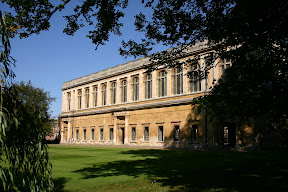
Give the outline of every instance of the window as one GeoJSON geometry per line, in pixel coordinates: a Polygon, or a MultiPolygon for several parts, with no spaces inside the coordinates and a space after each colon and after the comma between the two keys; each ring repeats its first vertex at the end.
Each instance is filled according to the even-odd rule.
{"type": "Polygon", "coordinates": [[[162,97],[167,95],[167,74],[163,69],[159,74],[158,85],[159,93],[159,97],[162,97]]]}
{"type": "Polygon", "coordinates": [[[199,80],[200,72],[200,65],[197,63],[196,63],[190,66],[190,92],[194,92],[201,91],[201,81],[199,80]]]}
{"type": "Polygon", "coordinates": [[[104,132],[103,128],[100,128],[100,141],[103,141],[104,139],[104,137],[103,130],[104,132]]]}
{"type": "Polygon", "coordinates": [[[86,88],[85,91],[85,107],[88,108],[89,108],[89,90],[90,92],[89,88],[86,88]]]}
{"type": "Polygon", "coordinates": [[[149,99],[152,98],[152,76],[151,74],[147,74],[145,80],[145,99],[149,99]]]}
{"type": "Polygon", "coordinates": [[[110,141],[112,141],[114,137],[113,132],[113,128],[110,128],[110,141]]]}
{"type": "Polygon", "coordinates": [[[106,105],[106,86],[107,88],[106,84],[103,84],[102,87],[102,105],[106,105]]]}
{"type": "Polygon", "coordinates": [[[121,101],[122,103],[127,102],[127,81],[125,80],[124,79],[121,83],[121,101]]]}
{"type": "Polygon", "coordinates": [[[71,109],[71,92],[70,92],[68,93],[67,94],[67,106],[68,104],[67,108],[69,112],[71,109]]]}
{"type": "Polygon", "coordinates": [[[179,141],[180,131],[179,125],[175,125],[174,128],[174,141],[179,141]]]}
{"type": "Polygon", "coordinates": [[[149,141],[149,127],[144,127],[144,141],[149,141]]]}
{"type": "Polygon", "coordinates": [[[231,66],[231,60],[229,59],[224,59],[222,62],[222,66],[221,64],[222,70],[222,80],[224,83],[227,79],[226,69],[230,68],[231,66]]]}
{"type": "Polygon", "coordinates": [[[132,141],[135,141],[136,139],[136,127],[132,127],[132,141]]]}
{"type": "Polygon", "coordinates": [[[79,129],[77,129],[76,132],[76,141],[80,140],[79,139],[79,129]]]}
{"type": "Polygon", "coordinates": [[[112,82],[111,87],[111,104],[115,104],[116,102],[116,82],[112,82]]]}
{"type": "Polygon", "coordinates": [[[191,141],[196,142],[198,137],[198,126],[196,125],[192,125],[191,136],[191,141]]]}
{"type": "Polygon", "coordinates": [[[83,140],[87,141],[86,140],[87,136],[86,138],[87,135],[87,132],[85,128],[83,131],[83,140]]]}
{"type": "Polygon", "coordinates": [[[95,140],[95,129],[93,127],[91,130],[91,140],[95,140]]]}
{"type": "Polygon", "coordinates": [[[78,109],[81,109],[82,99],[82,90],[78,90],[78,96],[77,94],[78,100],[78,109]]]}
{"type": "Polygon", "coordinates": [[[97,105],[97,97],[98,87],[96,86],[94,87],[93,88],[93,107],[96,107],[97,105]]]}
{"type": "Polygon", "coordinates": [[[132,98],[133,96],[132,100],[135,101],[139,100],[139,78],[138,77],[134,77],[133,79],[132,86],[133,91],[132,98]]]}
{"type": "Polygon", "coordinates": [[[158,129],[158,141],[164,141],[163,132],[163,126],[159,126],[158,129]]]}
{"type": "Polygon", "coordinates": [[[183,93],[183,72],[181,67],[177,67],[176,69],[175,67],[174,74],[174,94],[179,94],[183,93]]]}

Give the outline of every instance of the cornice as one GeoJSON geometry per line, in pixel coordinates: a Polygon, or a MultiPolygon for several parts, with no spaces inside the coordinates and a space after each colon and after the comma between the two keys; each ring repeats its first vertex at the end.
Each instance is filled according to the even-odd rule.
{"type": "Polygon", "coordinates": [[[127,111],[131,111],[145,109],[157,108],[164,107],[176,106],[181,105],[190,104],[193,100],[195,97],[191,98],[188,98],[171,100],[158,102],[149,103],[134,105],[117,107],[105,109],[95,110],[94,111],[80,112],[69,114],[63,114],[59,116],[62,118],[75,117],[93,115],[109,113],[113,113],[127,111]]]}

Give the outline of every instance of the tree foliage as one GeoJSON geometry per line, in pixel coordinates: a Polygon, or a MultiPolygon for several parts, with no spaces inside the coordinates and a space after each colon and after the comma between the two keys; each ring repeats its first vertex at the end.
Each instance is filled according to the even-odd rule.
{"type": "Polygon", "coordinates": [[[52,164],[48,152],[48,147],[42,143],[48,130],[50,115],[48,112],[50,103],[55,99],[50,97],[49,93],[39,88],[34,88],[30,81],[26,85],[23,81],[18,84],[14,84],[9,87],[2,88],[2,95],[3,99],[1,104],[3,108],[1,130],[2,130],[1,141],[1,171],[0,175],[2,182],[2,190],[7,191],[50,191],[53,186],[51,173],[52,169],[52,164]]]}

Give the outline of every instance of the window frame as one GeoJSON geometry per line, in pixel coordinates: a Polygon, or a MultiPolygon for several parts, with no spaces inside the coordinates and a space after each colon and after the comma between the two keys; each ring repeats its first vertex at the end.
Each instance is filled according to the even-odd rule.
{"type": "Polygon", "coordinates": [[[131,141],[136,141],[136,136],[137,132],[136,131],[136,127],[131,127],[131,141]],[[133,133],[133,128],[135,130],[133,133]]]}
{"type": "Polygon", "coordinates": [[[82,107],[82,89],[79,89],[77,93],[77,99],[78,105],[78,109],[81,109],[82,107]]]}
{"type": "Polygon", "coordinates": [[[121,82],[121,87],[120,85],[121,91],[121,103],[123,103],[127,102],[127,80],[125,79],[124,78],[121,82]]]}
{"type": "Polygon", "coordinates": [[[158,96],[161,97],[167,96],[167,72],[165,70],[161,70],[158,75],[158,96]]]}
{"type": "Polygon", "coordinates": [[[89,100],[90,96],[90,89],[89,88],[85,88],[85,108],[89,108],[89,102],[90,98],[89,100]]]}
{"type": "Polygon", "coordinates": [[[164,126],[163,125],[159,125],[158,128],[158,142],[163,142],[164,140],[164,126]],[[161,131],[161,135],[160,137],[160,133],[161,131]],[[162,131],[161,129],[162,127],[162,131]]]}
{"type": "Polygon", "coordinates": [[[145,142],[149,142],[150,139],[149,126],[144,126],[144,140],[145,142]]]}
{"type": "Polygon", "coordinates": [[[180,125],[178,124],[176,125],[174,125],[173,132],[173,141],[175,142],[179,142],[180,140],[180,125]],[[178,131],[177,129],[178,126],[178,131]]]}
{"type": "Polygon", "coordinates": [[[197,62],[195,63],[190,65],[190,76],[189,80],[190,88],[190,92],[197,92],[201,91],[201,82],[202,82],[199,77],[200,76],[201,64],[200,66],[199,62],[197,62]]]}
{"type": "Polygon", "coordinates": [[[102,98],[102,106],[108,105],[107,104],[107,84],[105,83],[106,84],[102,84],[101,88],[102,98]]]}
{"type": "Polygon", "coordinates": [[[97,106],[98,94],[98,86],[93,86],[93,94],[92,92],[93,96],[93,107],[96,107],[97,106]]]}
{"type": "Polygon", "coordinates": [[[145,99],[151,99],[152,97],[152,89],[153,91],[152,87],[153,83],[152,82],[152,74],[148,73],[145,77],[145,82],[144,80],[145,88],[145,99]]]}
{"type": "Polygon", "coordinates": [[[116,100],[117,96],[116,94],[117,92],[116,93],[117,89],[117,85],[116,81],[114,81],[112,82],[111,83],[110,93],[111,97],[111,104],[116,104],[116,100]]]}
{"type": "Polygon", "coordinates": [[[104,141],[104,128],[100,128],[99,139],[99,141],[104,141]]]}
{"type": "Polygon", "coordinates": [[[134,101],[138,101],[139,99],[139,78],[140,77],[136,76],[134,78],[133,76],[132,83],[132,100],[134,101]]]}
{"type": "Polygon", "coordinates": [[[174,72],[173,77],[174,75],[173,81],[174,95],[183,94],[183,68],[179,66],[175,68],[174,67],[174,72]]]}

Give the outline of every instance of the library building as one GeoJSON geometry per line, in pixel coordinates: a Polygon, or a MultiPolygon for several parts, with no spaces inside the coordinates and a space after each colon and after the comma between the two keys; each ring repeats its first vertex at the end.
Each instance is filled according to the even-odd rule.
{"type": "MultiPolygon", "coordinates": [[[[143,146],[158,147],[203,148],[207,145],[212,146],[227,146],[234,147],[239,144],[237,137],[237,128],[233,122],[221,127],[215,127],[205,119],[205,114],[199,114],[196,107],[191,104],[194,99],[205,94],[210,90],[214,83],[218,81],[224,73],[225,69],[231,66],[230,61],[218,59],[218,65],[210,70],[207,79],[197,82],[191,81],[187,74],[191,70],[195,70],[195,66],[179,66],[175,68],[167,68],[163,67],[148,73],[146,68],[149,63],[149,58],[142,58],[122,64],[75,79],[63,83],[62,94],[62,112],[60,116],[61,143],[75,144],[143,146]]],[[[200,55],[198,63],[199,69],[203,68],[204,62],[201,56],[212,50],[204,43],[198,43],[187,51],[186,58],[200,55]]]]}

